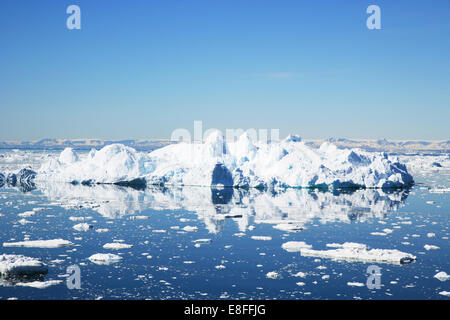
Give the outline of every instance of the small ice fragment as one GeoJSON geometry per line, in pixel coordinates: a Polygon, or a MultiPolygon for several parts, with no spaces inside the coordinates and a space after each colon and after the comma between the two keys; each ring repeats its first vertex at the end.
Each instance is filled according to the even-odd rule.
{"type": "Polygon", "coordinates": [[[194,226],[186,226],[182,229],[185,231],[190,232],[194,232],[198,230],[198,227],[194,226]]]}
{"type": "Polygon", "coordinates": [[[440,249],[440,247],[433,245],[426,245],[428,244],[424,245],[424,247],[427,251],[430,250],[435,250],[440,249]]]}
{"type": "Polygon", "coordinates": [[[41,289],[44,289],[53,285],[61,284],[62,280],[50,280],[48,281],[42,281],[24,282],[20,282],[16,284],[18,286],[29,287],[41,289]]]}
{"type": "Polygon", "coordinates": [[[283,243],[282,246],[283,249],[289,252],[298,252],[305,248],[312,248],[312,246],[305,243],[306,242],[300,241],[288,241],[290,242],[283,243]]]}
{"type": "Polygon", "coordinates": [[[94,263],[97,264],[102,265],[106,265],[118,262],[123,258],[119,256],[114,254],[109,254],[96,253],[98,254],[91,255],[88,259],[94,263]]]}
{"type": "Polygon", "coordinates": [[[434,277],[441,281],[445,281],[450,280],[450,274],[449,276],[446,272],[442,271],[438,273],[434,276],[434,277]]]}
{"type": "Polygon", "coordinates": [[[86,223],[79,223],[81,224],[77,224],[73,226],[73,230],[74,229],[81,232],[82,231],[87,231],[94,227],[93,226],[86,223]]]}
{"type": "Polygon", "coordinates": [[[272,237],[270,236],[251,236],[251,239],[256,240],[268,241],[272,240],[272,237]]]}
{"type": "Polygon", "coordinates": [[[280,274],[274,271],[270,271],[272,272],[268,272],[266,275],[267,278],[272,279],[276,279],[280,278],[280,274]]]}
{"type": "Polygon", "coordinates": [[[51,240],[41,240],[27,241],[17,242],[3,243],[4,248],[5,247],[25,247],[44,248],[56,248],[65,247],[73,245],[73,243],[67,240],[59,239],[53,239],[51,240]]]}
{"type": "Polygon", "coordinates": [[[349,286],[362,287],[365,285],[363,283],[355,282],[347,282],[348,287],[349,286]]]}
{"type": "Polygon", "coordinates": [[[133,247],[133,245],[129,244],[115,242],[113,243],[108,243],[103,246],[104,249],[120,250],[121,249],[128,249],[133,247]]]}

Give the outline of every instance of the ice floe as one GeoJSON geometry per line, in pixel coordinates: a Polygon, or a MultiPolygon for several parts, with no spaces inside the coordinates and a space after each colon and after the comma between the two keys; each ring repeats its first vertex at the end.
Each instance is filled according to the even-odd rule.
{"type": "Polygon", "coordinates": [[[281,276],[278,272],[274,271],[270,271],[272,272],[268,272],[266,275],[267,278],[272,279],[279,279],[281,276]]]}
{"type": "Polygon", "coordinates": [[[99,253],[91,255],[88,259],[95,264],[106,265],[118,262],[122,259],[122,257],[118,255],[112,254],[108,254],[99,253]]]}
{"type": "Polygon", "coordinates": [[[305,243],[306,242],[300,241],[288,241],[290,242],[283,243],[282,246],[283,249],[289,252],[299,252],[303,249],[307,248],[308,249],[312,248],[312,246],[305,243]]]}
{"type": "Polygon", "coordinates": [[[29,287],[41,289],[44,289],[49,287],[55,285],[62,283],[62,280],[49,280],[47,281],[40,281],[24,282],[20,282],[15,284],[16,286],[29,287]]]}
{"type": "Polygon", "coordinates": [[[87,231],[93,228],[93,226],[86,223],[79,223],[81,224],[77,224],[73,226],[73,230],[74,229],[81,232],[83,231],[87,231]]]}
{"type": "Polygon", "coordinates": [[[108,243],[103,246],[104,249],[110,249],[115,250],[128,249],[133,247],[134,246],[130,244],[120,243],[115,242],[113,243],[108,243]]]}
{"type": "Polygon", "coordinates": [[[21,255],[7,254],[2,254],[0,257],[0,274],[4,275],[7,274],[18,274],[47,273],[48,269],[45,263],[38,259],[25,256],[21,255]]]}
{"type": "Polygon", "coordinates": [[[73,243],[67,240],[59,239],[53,239],[51,240],[35,240],[29,241],[11,242],[7,242],[3,243],[4,248],[5,247],[20,247],[41,248],[58,248],[65,247],[73,245],[73,243]]]}
{"type": "Polygon", "coordinates": [[[405,264],[416,260],[416,256],[393,249],[372,249],[368,250],[366,244],[353,243],[333,244],[327,245],[338,249],[322,250],[314,250],[309,248],[302,243],[303,248],[301,246],[297,248],[289,242],[282,245],[283,249],[292,252],[299,251],[302,256],[329,258],[336,260],[338,260],[368,262],[374,262],[396,264],[405,264]]]}
{"type": "Polygon", "coordinates": [[[441,281],[445,281],[450,280],[450,274],[449,276],[446,272],[442,271],[438,273],[434,276],[434,277],[441,281]]]}

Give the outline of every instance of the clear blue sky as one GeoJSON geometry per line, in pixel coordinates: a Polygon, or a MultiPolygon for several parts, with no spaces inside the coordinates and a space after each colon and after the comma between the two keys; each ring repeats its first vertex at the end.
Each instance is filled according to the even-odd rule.
{"type": "Polygon", "coordinates": [[[426,139],[450,139],[450,0],[395,1],[207,0],[153,0],[149,1],[99,0],[72,1],[58,0],[0,0],[0,139],[85,138],[123,139],[168,138],[175,128],[193,129],[193,120],[202,120],[205,128],[279,128],[282,136],[292,132],[307,138],[345,137],[351,138],[426,139]],[[66,25],[66,7],[75,3],[81,7],[81,30],[67,30],[66,25]],[[366,25],[366,9],[371,3],[381,7],[381,30],[367,30],[366,25]]]}

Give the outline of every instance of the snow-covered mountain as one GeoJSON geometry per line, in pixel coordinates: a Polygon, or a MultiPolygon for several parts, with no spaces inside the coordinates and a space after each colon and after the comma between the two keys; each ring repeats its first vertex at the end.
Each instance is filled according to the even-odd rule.
{"type": "Polygon", "coordinates": [[[117,143],[132,147],[137,150],[148,151],[156,149],[167,145],[171,143],[169,140],[158,139],[140,140],[129,139],[125,140],[113,140],[91,139],[41,139],[43,140],[23,141],[16,141],[8,140],[0,141],[0,149],[25,149],[48,150],[61,150],[69,147],[78,150],[89,150],[93,148],[101,148],[105,146],[117,143]]]}

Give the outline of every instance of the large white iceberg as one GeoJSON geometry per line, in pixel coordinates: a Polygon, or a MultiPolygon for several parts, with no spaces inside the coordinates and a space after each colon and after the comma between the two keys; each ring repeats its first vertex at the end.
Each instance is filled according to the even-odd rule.
{"type": "Polygon", "coordinates": [[[37,179],[43,181],[55,181],[89,183],[148,184],[212,186],[255,187],[269,188],[274,187],[328,187],[332,188],[349,187],[385,188],[410,186],[413,182],[412,176],[407,171],[406,167],[395,158],[390,158],[384,153],[367,152],[357,149],[338,149],[334,144],[324,143],[317,149],[308,146],[298,139],[289,138],[275,143],[254,142],[245,132],[236,142],[227,142],[221,134],[216,132],[209,135],[205,143],[180,143],[167,146],[148,153],[138,152],[132,148],[117,144],[109,145],[98,151],[93,150],[81,160],[71,149],[63,151],[59,159],[52,159],[42,165],[38,172],[37,179]]]}

